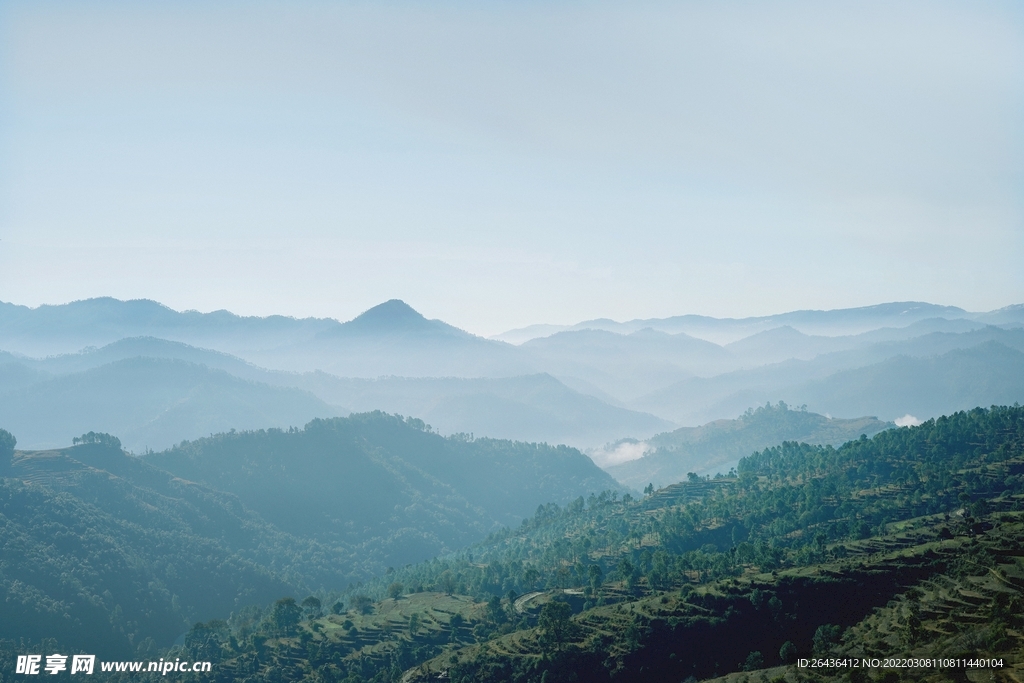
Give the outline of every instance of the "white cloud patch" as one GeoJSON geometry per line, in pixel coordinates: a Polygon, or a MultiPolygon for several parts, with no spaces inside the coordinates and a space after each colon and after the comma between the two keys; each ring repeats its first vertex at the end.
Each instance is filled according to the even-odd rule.
{"type": "Polygon", "coordinates": [[[923,423],[923,421],[916,417],[908,413],[902,417],[896,419],[894,422],[898,427],[908,427],[917,426],[923,423]]]}
{"type": "Polygon", "coordinates": [[[641,458],[651,448],[645,441],[625,441],[586,452],[598,466],[604,468],[641,458]]]}

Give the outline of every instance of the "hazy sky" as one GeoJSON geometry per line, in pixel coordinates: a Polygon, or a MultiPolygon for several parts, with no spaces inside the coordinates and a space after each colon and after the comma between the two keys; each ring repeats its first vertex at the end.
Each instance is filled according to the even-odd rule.
{"type": "Polygon", "coordinates": [[[598,316],[622,319],[696,313],[733,316],[919,299],[982,311],[1024,301],[1024,16],[1021,3],[623,2],[184,2],[0,3],[0,300],[32,305],[103,295],[157,299],[175,308],[348,317],[388,298],[402,298],[426,314],[486,335],[534,322],[569,323],[598,316]]]}

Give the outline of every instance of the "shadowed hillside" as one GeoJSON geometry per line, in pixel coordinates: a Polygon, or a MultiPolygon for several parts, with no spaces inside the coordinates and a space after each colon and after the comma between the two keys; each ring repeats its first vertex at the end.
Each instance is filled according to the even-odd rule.
{"type": "Polygon", "coordinates": [[[484,538],[489,531],[519,521],[545,500],[563,501],[618,485],[576,449],[486,439],[444,438],[428,431],[422,422],[378,413],[312,422],[304,429],[233,432],[182,444],[167,452],[137,458],[123,452],[116,437],[91,432],[82,437],[83,445],[48,451],[14,451],[16,440],[0,429],[0,598],[6,606],[0,638],[55,639],[110,656],[152,656],[197,620],[213,619],[246,605],[261,604],[285,594],[336,591],[402,564],[423,560],[484,538]]]}
{"type": "Polygon", "coordinates": [[[407,563],[469,543],[500,525],[516,523],[542,502],[565,502],[580,495],[618,487],[615,481],[573,448],[457,436],[445,438],[429,431],[421,420],[373,413],[312,422],[301,430],[229,433],[182,444],[145,460],[179,476],[232,493],[277,526],[296,534],[353,546],[375,539],[364,548],[367,557],[383,565],[407,563]]]}
{"type": "Polygon", "coordinates": [[[15,452],[11,468],[0,479],[0,600],[5,606],[0,625],[0,638],[58,639],[103,656],[154,655],[195,622],[226,614],[241,604],[264,602],[284,593],[346,583],[356,577],[358,557],[281,532],[242,505],[235,497],[171,475],[109,445],[89,444],[51,451],[15,452]]]}

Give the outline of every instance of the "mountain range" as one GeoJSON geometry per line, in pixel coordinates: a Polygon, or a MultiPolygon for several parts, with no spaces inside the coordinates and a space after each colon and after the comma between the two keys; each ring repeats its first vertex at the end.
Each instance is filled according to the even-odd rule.
{"type": "Polygon", "coordinates": [[[26,446],[50,449],[89,429],[117,433],[129,449],[141,452],[231,429],[302,426],[311,420],[373,410],[417,416],[446,434],[463,433],[594,448],[626,438],[643,439],[678,428],[735,418],[749,408],[781,400],[819,414],[845,418],[920,419],[965,408],[1024,400],[1024,305],[984,313],[914,302],[830,311],[802,311],[742,320],[689,316],[625,322],[591,320],[566,329],[538,328],[519,344],[479,337],[437,320],[428,319],[399,300],[388,301],[350,320],[241,317],[227,312],[176,312],[153,301],[119,301],[107,298],[33,308],[0,303],[0,423],[15,431],[26,446]]]}
{"type": "Polygon", "coordinates": [[[719,318],[697,315],[683,315],[666,318],[642,319],[620,322],[608,319],[594,319],[567,326],[542,324],[507,331],[492,338],[515,343],[520,343],[536,338],[549,336],[558,332],[591,329],[627,334],[644,329],[652,329],[672,334],[685,333],[721,344],[727,344],[761,332],[788,325],[806,334],[829,336],[855,335],[881,328],[901,328],[927,319],[965,320],[994,325],[1019,325],[1024,319],[1024,304],[1011,305],[991,312],[969,312],[961,308],[920,302],[894,302],[848,309],[818,310],[801,310],[774,315],[743,318],[719,318]]]}

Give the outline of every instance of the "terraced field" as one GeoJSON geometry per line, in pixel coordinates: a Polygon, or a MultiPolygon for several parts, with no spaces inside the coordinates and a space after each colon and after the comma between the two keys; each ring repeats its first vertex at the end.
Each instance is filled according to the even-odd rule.
{"type": "MultiPolygon", "coordinates": [[[[836,561],[770,573],[749,571],[740,576],[678,591],[656,592],[642,599],[590,609],[572,618],[578,630],[572,642],[556,653],[542,643],[542,628],[523,631],[448,653],[407,672],[406,683],[429,680],[447,672],[463,680],[476,680],[471,671],[498,671],[500,662],[517,661],[519,674],[533,666],[540,670],[559,670],[559,661],[570,661],[597,681],[618,672],[615,680],[644,680],[639,662],[647,662],[648,680],[683,680],[687,672],[672,669],[674,661],[692,663],[697,678],[713,677],[716,668],[742,669],[745,660],[765,662],[753,672],[732,673],[721,678],[732,683],[783,679],[792,683],[802,682],[811,671],[793,666],[770,666],[784,642],[793,642],[800,656],[875,658],[898,657],[936,658],[1001,657],[1006,667],[985,672],[900,670],[904,680],[960,679],[1020,681],[1024,672],[1024,512],[1011,510],[1021,502],[1015,498],[989,501],[992,507],[1006,507],[970,524],[956,516],[936,515],[904,521],[885,536],[845,544],[846,556],[836,561]],[[818,626],[837,625],[835,641],[816,642],[818,626]],[[774,614],[768,596],[780,600],[774,614]]],[[[847,670],[814,671],[814,678],[851,680],[847,670]]],[[[881,681],[885,670],[866,672],[881,681]]]]}
{"type": "Polygon", "coordinates": [[[241,677],[261,668],[279,668],[298,679],[322,666],[341,663],[358,663],[359,667],[374,670],[390,666],[393,660],[401,660],[403,654],[417,651],[419,657],[431,652],[439,652],[446,646],[458,646],[474,642],[473,627],[484,618],[486,605],[468,597],[435,592],[406,594],[396,599],[386,599],[374,604],[365,611],[351,609],[341,614],[331,614],[302,623],[291,636],[265,639],[255,656],[247,652],[224,662],[219,669],[224,674],[241,677]]]}

